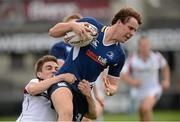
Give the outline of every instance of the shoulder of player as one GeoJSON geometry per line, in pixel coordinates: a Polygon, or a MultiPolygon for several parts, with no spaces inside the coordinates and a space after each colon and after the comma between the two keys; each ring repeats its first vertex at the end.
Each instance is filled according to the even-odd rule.
{"type": "Polygon", "coordinates": [[[138,59],[139,57],[137,53],[136,52],[132,52],[130,53],[129,53],[127,58],[127,62],[132,62],[138,59]]]}
{"type": "Polygon", "coordinates": [[[151,53],[153,53],[157,55],[161,55],[162,54],[158,51],[151,51],[151,53]]]}
{"type": "Polygon", "coordinates": [[[122,44],[120,43],[116,43],[117,48],[120,54],[126,55],[125,50],[122,44]]]}
{"type": "Polygon", "coordinates": [[[164,60],[166,61],[166,59],[160,52],[156,51],[157,52],[152,52],[152,56],[154,59],[159,61],[160,62],[164,60]]]}
{"type": "Polygon", "coordinates": [[[83,17],[83,18],[76,21],[81,22],[87,22],[85,21],[90,22],[97,22],[97,19],[93,18],[94,17],[90,17],[86,16],[88,17],[83,17]]]}
{"type": "Polygon", "coordinates": [[[162,54],[158,51],[151,51],[151,54],[152,56],[163,57],[162,54]]]}
{"type": "Polygon", "coordinates": [[[96,19],[92,17],[85,17],[83,18],[78,20],[78,22],[87,22],[97,27],[102,27],[103,26],[102,23],[101,23],[96,19]]]}
{"type": "Polygon", "coordinates": [[[63,47],[68,44],[64,43],[63,39],[62,41],[55,43],[52,47],[52,48],[63,47]]]}
{"type": "Polygon", "coordinates": [[[30,84],[33,83],[38,83],[39,81],[40,80],[36,78],[32,78],[34,79],[31,79],[27,85],[25,87],[26,91],[29,91],[27,89],[30,84]]]}
{"type": "Polygon", "coordinates": [[[117,54],[118,53],[120,58],[119,59],[123,61],[124,60],[125,62],[126,57],[126,55],[125,51],[123,47],[120,43],[117,43],[116,47],[117,46],[118,46],[117,50],[117,54]]]}
{"type": "Polygon", "coordinates": [[[66,47],[70,47],[71,46],[67,44],[61,41],[62,42],[58,42],[53,45],[50,51],[50,54],[53,55],[57,52],[59,52],[59,50],[65,50],[66,47]]]}

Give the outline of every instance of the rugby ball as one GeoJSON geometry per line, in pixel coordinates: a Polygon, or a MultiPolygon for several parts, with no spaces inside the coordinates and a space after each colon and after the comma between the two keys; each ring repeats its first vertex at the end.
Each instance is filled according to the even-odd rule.
{"type": "Polygon", "coordinates": [[[96,38],[98,34],[98,30],[97,27],[93,26],[95,25],[89,24],[86,26],[92,30],[91,32],[87,32],[87,36],[88,36],[86,40],[82,40],[79,36],[80,35],[78,35],[73,31],[67,32],[64,38],[64,41],[70,45],[72,46],[81,47],[87,46],[89,44],[96,38]]]}

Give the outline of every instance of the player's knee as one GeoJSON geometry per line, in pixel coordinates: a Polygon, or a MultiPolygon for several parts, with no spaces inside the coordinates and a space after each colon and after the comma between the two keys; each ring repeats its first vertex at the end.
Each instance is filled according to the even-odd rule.
{"type": "Polygon", "coordinates": [[[57,115],[59,115],[59,118],[61,118],[61,120],[66,121],[72,121],[73,115],[71,112],[66,112],[65,114],[65,112],[57,115]]]}
{"type": "Polygon", "coordinates": [[[62,111],[58,110],[57,109],[58,116],[58,120],[63,121],[72,121],[73,115],[73,110],[71,109],[65,108],[67,109],[60,110],[62,111]]]}
{"type": "Polygon", "coordinates": [[[92,116],[91,117],[92,120],[96,120],[98,117],[98,115],[96,114],[92,116]]]}
{"type": "Polygon", "coordinates": [[[147,113],[151,111],[153,109],[151,107],[147,105],[144,105],[140,107],[141,114],[142,113],[147,113]]]}

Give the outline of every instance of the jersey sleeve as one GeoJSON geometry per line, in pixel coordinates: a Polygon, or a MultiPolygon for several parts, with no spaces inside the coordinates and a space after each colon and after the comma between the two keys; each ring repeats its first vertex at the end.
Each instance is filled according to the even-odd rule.
{"type": "Polygon", "coordinates": [[[167,63],[166,59],[163,57],[161,53],[157,52],[156,53],[158,59],[159,65],[160,68],[164,67],[167,63]]]}
{"type": "Polygon", "coordinates": [[[57,58],[59,54],[59,50],[60,50],[57,45],[59,44],[57,43],[55,43],[51,49],[49,53],[51,55],[55,56],[57,58]]]}
{"type": "Polygon", "coordinates": [[[49,53],[51,55],[56,56],[54,57],[62,59],[63,57],[63,53],[62,55],[63,49],[62,45],[61,47],[61,42],[57,42],[59,43],[55,43],[52,47],[49,53]],[[59,57],[60,56],[62,57],[59,57]]]}
{"type": "Polygon", "coordinates": [[[124,74],[127,73],[129,74],[132,73],[132,63],[136,54],[129,54],[129,55],[126,60],[121,72],[122,73],[124,74]]]}
{"type": "Polygon", "coordinates": [[[129,72],[129,65],[128,60],[126,60],[121,72],[122,73],[124,74],[129,72]]]}
{"type": "Polygon", "coordinates": [[[31,81],[26,85],[25,90],[28,92],[27,88],[30,83],[38,83],[39,81],[39,79],[31,79],[33,80],[29,80],[31,81]]]}
{"type": "Polygon", "coordinates": [[[64,59],[66,59],[69,52],[66,48],[68,47],[62,40],[61,42],[55,43],[51,49],[49,53],[49,54],[54,56],[58,59],[66,60],[64,59]]]}
{"type": "Polygon", "coordinates": [[[125,54],[123,54],[120,59],[119,62],[111,66],[109,66],[108,74],[115,77],[119,77],[121,71],[125,62],[125,54]]]}

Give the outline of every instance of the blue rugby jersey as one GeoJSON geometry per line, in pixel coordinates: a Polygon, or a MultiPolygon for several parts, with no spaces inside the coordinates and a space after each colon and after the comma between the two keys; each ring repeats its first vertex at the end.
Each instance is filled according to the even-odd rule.
{"type": "Polygon", "coordinates": [[[80,80],[84,79],[88,80],[90,82],[94,82],[102,71],[106,68],[109,67],[109,69],[108,74],[112,76],[119,77],[119,74],[124,64],[125,60],[125,53],[120,43],[113,44],[109,45],[106,45],[103,43],[106,31],[106,26],[104,26],[96,20],[94,18],[86,17],[87,18],[80,19],[79,22],[86,22],[90,23],[94,25],[98,28],[98,37],[88,45],[84,47],[79,48],[77,47],[73,47],[70,52],[66,60],[64,65],[62,67],[57,73],[57,74],[64,73],[74,73],[78,80],[76,83],[77,85],[80,80]]]}
{"type": "Polygon", "coordinates": [[[65,60],[67,57],[71,49],[71,46],[67,44],[63,41],[62,41],[55,43],[51,49],[49,53],[49,54],[54,56],[58,59],[60,59],[65,60]]]}

